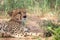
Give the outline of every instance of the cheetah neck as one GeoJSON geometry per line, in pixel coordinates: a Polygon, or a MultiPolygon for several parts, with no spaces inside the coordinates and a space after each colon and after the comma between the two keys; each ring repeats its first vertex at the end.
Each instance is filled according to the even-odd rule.
{"type": "Polygon", "coordinates": [[[22,24],[22,22],[21,21],[13,20],[9,20],[9,22],[14,22],[15,23],[22,24]]]}

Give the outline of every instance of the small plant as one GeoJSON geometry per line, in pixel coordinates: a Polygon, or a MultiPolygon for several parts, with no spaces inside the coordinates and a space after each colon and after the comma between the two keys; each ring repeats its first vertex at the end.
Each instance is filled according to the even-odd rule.
{"type": "Polygon", "coordinates": [[[53,37],[54,35],[53,39],[56,40],[60,40],[60,25],[55,24],[51,23],[50,22],[47,28],[47,30],[49,33],[50,31],[53,37]]]}

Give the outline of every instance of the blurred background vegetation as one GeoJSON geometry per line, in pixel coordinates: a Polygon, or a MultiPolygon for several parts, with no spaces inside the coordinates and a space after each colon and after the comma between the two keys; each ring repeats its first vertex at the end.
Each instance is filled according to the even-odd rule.
{"type": "MultiPolygon", "coordinates": [[[[40,12],[43,12],[44,15],[44,12],[52,11],[53,12],[58,12],[59,14],[60,8],[60,0],[0,0],[0,11],[5,11],[6,12],[10,10],[12,10],[18,8],[25,8],[29,10],[29,11],[33,13],[40,14],[40,12]]],[[[0,14],[1,14],[1,13],[0,12],[0,14]]]]}

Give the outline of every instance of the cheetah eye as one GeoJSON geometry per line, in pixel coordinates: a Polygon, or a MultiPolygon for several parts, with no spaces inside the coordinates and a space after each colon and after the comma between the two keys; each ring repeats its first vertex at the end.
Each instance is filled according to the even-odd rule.
{"type": "Polygon", "coordinates": [[[21,12],[18,12],[18,14],[21,14],[21,12]]]}

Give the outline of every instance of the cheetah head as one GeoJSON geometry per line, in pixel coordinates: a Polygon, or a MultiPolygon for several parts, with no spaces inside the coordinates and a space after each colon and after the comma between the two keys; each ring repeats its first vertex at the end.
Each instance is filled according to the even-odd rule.
{"type": "Polygon", "coordinates": [[[26,10],[24,9],[16,9],[10,12],[8,12],[8,13],[11,18],[11,20],[13,20],[17,22],[24,22],[22,21],[26,20],[26,10]]]}

